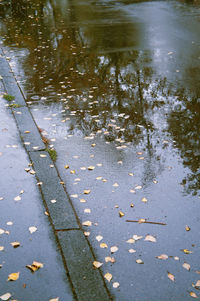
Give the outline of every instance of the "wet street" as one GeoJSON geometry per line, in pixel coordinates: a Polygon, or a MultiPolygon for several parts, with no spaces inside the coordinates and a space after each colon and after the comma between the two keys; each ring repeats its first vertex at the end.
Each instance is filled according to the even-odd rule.
{"type": "Polygon", "coordinates": [[[1,44],[18,82],[26,95],[28,105],[48,148],[56,150],[57,156],[56,165],[84,229],[85,234],[94,250],[109,289],[116,301],[184,301],[200,297],[200,242],[200,50],[200,2],[196,1],[136,1],[34,0],[0,1],[0,28],[1,44]]]}

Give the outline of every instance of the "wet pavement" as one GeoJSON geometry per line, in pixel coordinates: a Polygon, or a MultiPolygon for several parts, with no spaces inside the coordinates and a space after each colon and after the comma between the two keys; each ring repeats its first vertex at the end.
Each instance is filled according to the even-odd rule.
{"type": "Polygon", "coordinates": [[[13,0],[13,6],[1,5],[0,33],[2,37],[2,45],[12,68],[27,97],[27,103],[50,148],[55,149],[58,156],[56,164],[67,191],[81,221],[99,262],[104,263],[100,268],[104,275],[109,272],[113,279],[106,283],[116,300],[163,300],[190,300],[194,293],[199,296],[198,286],[194,287],[199,277],[199,243],[200,175],[199,171],[200,155],[199,135],[200,131],[200,7],[198,1],[117,2],[53,1],[22,1],[20,8],[13,0]],[[154,237],[155,242],[143,240],[148,234],[154,237]],[[165,261],[155,257],[165,253],[168,257],[165,261]],[[106,262],[106,257],[114,257],[115,262],[106,262]],[[91,227],[84,226],[86,221],[91,221],[91,227]],[[118,248],[114,253],[109,249],[114,246],[118,248]],[[171,274],[175,276],[175,281],[169,279],[171,274]],[[134,235],[144,236],[138,240],[134,235]],[[90,190],[87,195],[83,190],[90,190]],[[126,222],[132,220],[141,222],[126,222]]]}

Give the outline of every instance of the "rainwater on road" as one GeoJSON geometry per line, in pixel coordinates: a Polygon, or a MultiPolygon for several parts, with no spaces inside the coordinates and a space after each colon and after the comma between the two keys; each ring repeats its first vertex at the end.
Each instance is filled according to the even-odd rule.
{"type": "Polygon", "coordinates": [[[0,32],[3,47],[17,80],[27,96],[27,102],[36,121],[48,143],[48,147],[56,150],[58,156],[56,164],[85,231],[99,262],[104,263],[101,267],[103,274],[109,273],[113,276],[110,282],[106,280],[109,288],[115,300],[124,301],[184,301],[200,295],[196,283],[200,278],[200,131],[200,5],[198,1],[122,1],[50,0],[18,1],[0,1],[0,32]]]}

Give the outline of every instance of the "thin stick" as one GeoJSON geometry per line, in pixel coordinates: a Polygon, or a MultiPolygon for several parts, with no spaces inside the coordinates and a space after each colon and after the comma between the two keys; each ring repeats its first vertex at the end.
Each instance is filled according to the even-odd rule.
{"type": "MultiPolygon", "coordinates": [[[[152,224],[161,225],[168,225],[165,223],[157,222],[145,221],[143,222],[141,222],[141,224],[144,223],[152,224]]],[[[131,222],[140,223],[138,220],[126,220],[126,222],[131,222]]]]}

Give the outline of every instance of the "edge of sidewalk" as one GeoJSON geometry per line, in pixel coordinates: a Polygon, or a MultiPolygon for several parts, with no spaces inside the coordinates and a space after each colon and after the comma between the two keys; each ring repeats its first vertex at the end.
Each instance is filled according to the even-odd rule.
{"type": "Polygon", "coordinates": [[[7,93],[15,97],[15,101],[16,107],[11,107],[12,112],[24,147],[33,166],[33,171],[38,182],[43,184],[38,185],[44,205],[48,214],[62,257],[64,266],[68,277],[72,286],[72,290],[77,300],[84,301],[88,300],[101,301],[113,300],[106,284],[101,270],[94,268],[93,263],[95,256],[93,249],[88,239],[84,235],[82,227],[75,210],[63,183],[55,164],[50,157],[39,131],[36,123],[26,103],[24,94],[16,80],[8,62],[6,58],[2,47],[0,47],[0,59],[1,75],[4,87],[7,93]]]}

